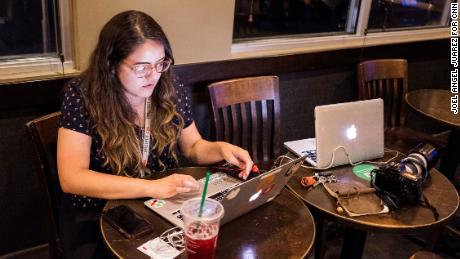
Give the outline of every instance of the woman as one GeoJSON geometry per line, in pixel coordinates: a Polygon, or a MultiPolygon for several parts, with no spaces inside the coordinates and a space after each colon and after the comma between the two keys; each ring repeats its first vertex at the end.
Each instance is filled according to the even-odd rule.
{"type": "Polygon", "coordinates": [[[188,98],[183,92],[183,87],[177,83],[169,69],[174,62],[170,45],[162,29],[150,16],[138,11],[126,11],[115,16],[103,27],[96,47],[92,55],[87,69],[80,78],[72,81],[65,94],[62,106],[62,114],[58,136],[58,169],[61,186],[65,194],[62,203],[60,226],[65,250],[76,257],[87,256],[95,251],[103,251],[98,230],[98,221],[105,199],[123,199],[147,197],[168,198],[179,193],[197,190],[200,186],[191,176],[176,174],[157,180],[145,180],[142,176],[177,167],[177,149],[188,159],[197,164],[210,164],[223,160],[241,167],[240,177],[247,178],[253,163],[247,151],[224,142],[209,142],[202,139],[193,121],[188,98]]]}

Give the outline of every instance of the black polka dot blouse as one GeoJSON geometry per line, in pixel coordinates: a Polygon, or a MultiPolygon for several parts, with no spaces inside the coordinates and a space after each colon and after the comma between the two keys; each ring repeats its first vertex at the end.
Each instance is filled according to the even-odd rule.
{"type": "MultiPolygon", "coordinates": [[[[102,146],[101,139],[93,125],[90,117],[84,106],[81,93],[81,79],[75,79],[70,81],[64,94],[61,109],[60,127],[76,131],[90,136],[92,140],[91,144],[90,161],[89,169],[104,173],[112,173],[112,169],[103,165],[105,157],[101,150],[102,146]]],[[[177,100],[176,107],[177,111],[182,117],[184,121],[184,129],[193,123],[193,116],[190,103],[190,99],[185,91],[185,87],[181,84],[177,84],[177,100]]],[[[105,205],[105,200],[83,196],[68,194],[64,194],[63,200],[64,204],[79,208],[101,208],[105,205]]],[[[160,171],[163,169],[160,165],[159,160],[169,169],[177,167],[177,164],[174,158],[168,155],[168,149],[166,149],[158,156],[153,152],[149,152],[147,167],[154,171],[160,171]]],[[[136,133],[139,139],[139,143],[141,143],[142,131],[141,127],[135,127],[136,133]]],[[[155,140],[151,139],[151,144],[155,140]]]]}

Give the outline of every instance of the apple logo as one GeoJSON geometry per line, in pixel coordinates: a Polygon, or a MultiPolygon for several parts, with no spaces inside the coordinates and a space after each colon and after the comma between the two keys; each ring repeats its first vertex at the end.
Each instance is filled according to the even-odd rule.
{"type": "Polygon", "coordinates": [[[251,202],[255,200],[259,197],[262,192],[262,190],[259,190],[259,191],[251,196],[249,200],[251,202]]]}
{"type": "Polygon", "coordinates": [[[357,136],[357,130],[355,126],[356,125],[351,125],[351,127],[349,127],[346,131],[346,135],[349,140],[355,139],[357,136]]]}

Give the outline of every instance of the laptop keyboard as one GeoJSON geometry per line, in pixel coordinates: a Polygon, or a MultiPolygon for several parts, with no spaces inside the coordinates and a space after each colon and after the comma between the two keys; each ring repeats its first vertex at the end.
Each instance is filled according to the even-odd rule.
{"type": "Polygon", "coordinates": [[[171,214],[176,217],[180,220],[183,221],[183,217],[181,213],[180,209],[175,211],[171,214]]]}
{"type": "Polygon", "coordinates": [[[246,180],[243,179],[238,176],[240,172],[241,171],[225,171],[226,174],[234,178],[238,179],[242,181],[247,181],[258,176],[259,176],[259,174],[253,173],[251,172],[248,176],[246,180]]]}
{"type": "MultiPolygon", "coordinates": [[[[219,202],[221,202],[224,198],[226,194],[231,188],[228,188],[209,197],[210,198],[215,200],[219,202]]],[[[181,213],[180,209],[173,212],[172,211],[172,215],[179,219],[179,220],[183,221],[183,217],[181,213]]]]}
{"type": "Polygon", "coordinates": [[[234,165],[227,163],[225,163],[225,164],[209,168],[214,172],[221,172],[226,174],[240,181],[247,181],[256,177],[265,172],[266,171],[260,170],[260,172],[258,168],[255,164],[253,168],[253,169],[245,180],[239,177],[241,170],[240,168],[234,165]]]}
{"type": "Polygon", "coordinates": [[[227,188],[229,189],[226,189],[211,196],[209,198],[213,199],[219,202],[221,202],[225,196],[226,194],[231,188],[227,188]]]}
{"type": "Polygon", "coordinates": [[[317,161],[317,155],[316,150],[308,150],[300,152],[304,154],[304,155],[306,154],[308,158],[309,158],[315,162],[317,161]]]}

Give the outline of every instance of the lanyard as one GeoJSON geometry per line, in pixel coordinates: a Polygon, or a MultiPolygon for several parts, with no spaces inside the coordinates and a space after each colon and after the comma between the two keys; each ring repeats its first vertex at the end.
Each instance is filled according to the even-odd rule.
{"type": "MultiPolygon", "coordinates": [[[[147,97],[145,102],[144,121],[144,129],[142,139],[143,139],[142,146],[142,165],[146,167],[148,159],[150,146],[150,120],[149,113],[151,106],[151,101],[150,97],[147,97]]],[[[141,177],[144,177],[144,170],[141,170],[141,177]]]]}

